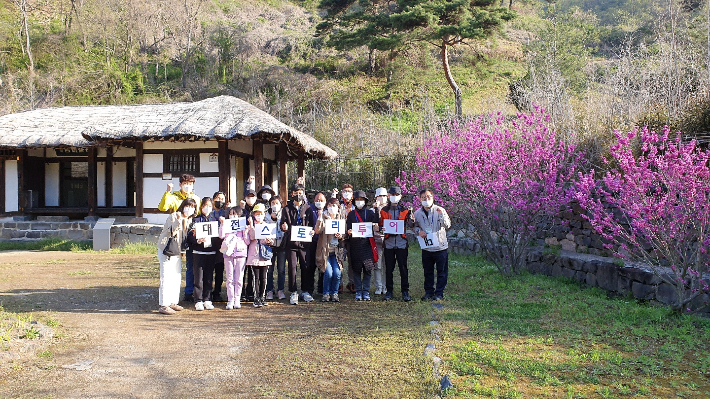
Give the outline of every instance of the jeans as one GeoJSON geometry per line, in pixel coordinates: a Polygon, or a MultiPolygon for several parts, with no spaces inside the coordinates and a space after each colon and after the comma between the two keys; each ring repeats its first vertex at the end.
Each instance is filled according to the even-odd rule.
{"type": "Polygon", "coordinates": [[[341,278],[341,271],[337,261],[337,258],[335,254],[330,254],[327,260],[325,272],[323,278],[323,289],[322,291],[324,295],[328,294],[330,295],[337,294],[339,289],[341,278]]]}
{"type": "Polygon", "coordinates": [[[372,271],[365,268],[363,262],[352,262],[353,267],[352,269],[354,273],[354,284],[356,293],[364,294],[366,291],[369,294],[372,271]]]}
{"type": "Polygon", "coordinates": [[[386,286],[387,292],[393,292],[394,280],[393,274],[395,267],[395,262],[399,268],[401,283],[401,292],[409,292],[408,269],[407,265],[408,253],[408,249],[384,249],[384,256],[386,271],[386,286]]]}
{"type": "Polygon", "coordinates": [[[277,270],[277,286],[279,291],[283,291],[285,283],[285,273],[286,253],[286,249],[274,249],[274,255],[272,259],[272,265],[268,267],[267,286],[266,291],[274,292],[274,280],[273,275],[275,266],[277,270]]]}
{"type": "Polygon", "coordinates": [[[185,296],[188,297],[192,296],[194,288],[193,260],[193,251],[190,249],[186,249],[186,258],[185,287],[185,296]]]}
{"type": "Polygon", "coordinates": [[[422,262],[424,274],[424,286],[426,294],[432,296],[443,296],[444,290],[447,284],[448,276],[448,249],[432,252],[424,250],[422,252],[422,262]],[[435,271],[436,273],[436,289],[435,286],[435,271]]]}

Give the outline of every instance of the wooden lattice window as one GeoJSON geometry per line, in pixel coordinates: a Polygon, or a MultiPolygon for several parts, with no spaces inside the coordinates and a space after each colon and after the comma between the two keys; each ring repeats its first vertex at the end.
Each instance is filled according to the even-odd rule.
{"type": "Polygon", "coordinates": [[[186,174],[196,174],[199,170],[199,153],[177,153],[175,154],[166,154],[164,157],[164,173],[170,173],[174,175],[186,174]]]}

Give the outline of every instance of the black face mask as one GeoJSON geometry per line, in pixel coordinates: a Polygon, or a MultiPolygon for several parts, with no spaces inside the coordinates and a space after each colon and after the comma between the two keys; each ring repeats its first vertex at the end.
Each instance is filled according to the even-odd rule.
{"type": "Polygon", "coordinates": [[[223,207],[224,203],[225,202],[219,201],[214,201],[214,207],[217,209],[221,209],[223,207]]]}
{"type": "Polygon", "coordinates": [[[291,198],[292,201],[295,202],[302,202],[303,200],[303,195],[292,195],[291,198]]]}

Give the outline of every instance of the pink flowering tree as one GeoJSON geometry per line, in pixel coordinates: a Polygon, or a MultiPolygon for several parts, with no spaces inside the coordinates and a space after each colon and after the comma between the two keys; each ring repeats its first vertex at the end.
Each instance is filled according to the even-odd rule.
{"type": "Polygon", "coordinates": [[[549,116],[538,107],[533,113],[519,115],[511,122],[506,122],[500,114],[477,120],[464,125],[452,124],[450,128],[427,139],[418,150],[414,170],[403,174],[399,182],[406,192],[416,195],[421,188],[433,189],[436,202],[443,206],[456,218],[463,220],[472,226],[484,251],[503,274],[518,273],[524,265],[538,227],[542,222],[559,213],[570,202],[573,191],[570,181],[577,173],[581,158],[572,145],[564,144],[548,126],[549,116]]]}
{"type": "Polygon", "coordinates": [[[708,292],[710,261],[710,171],[708,164],[709,151],[698,148],[694,140],[683,144],[680,133],[671,139],[667,128],[661,135],[645,128],[641,130],[637,128],[626,134],[615,132],[618,142],[611,148],[609,164],[614,166],[598,181],[593,171],[580,177],[576,197],[587,213],[586,217],[592,225],[610,243],[606,246],[615,251],[618,257],[645,262],[662,281],[674,287],[676,295],[672,308],[678,311],[690,310],[688,305],[699,296],[708,292]]]}

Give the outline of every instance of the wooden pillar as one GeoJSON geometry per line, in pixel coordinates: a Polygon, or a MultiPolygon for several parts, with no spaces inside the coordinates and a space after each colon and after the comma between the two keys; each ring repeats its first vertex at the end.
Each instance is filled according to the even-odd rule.
{"type": "Polygon", "coordinates": [[[298,157],[298,177],[301,178],[305,178],[305,157],[304,153],[300,153],[298,157]]]}
{"type": "Polygon", "coordinates": [[[280,141],[278,150],[279,160],[279,194],[282,198],[282,202],[285,203],[288,197],[288,176],[287,172],[288,156],[288,147],[286,141],[280,141]]]}
{"type": "Polygon", "coordinates": [[[263,142],[259,139],[255,139],[253,142],[253,151],[255,170],[254,177],[255,175],[255,190],[258,191],[262,187],[264,183],[263,164],[263,142]]]}
{"type": "Polygon", "coordinates": [[[143,165],[144,158],[143,151],[143,142],[136,142],[135,145],[136,156],[135,167],[135,175],[134,179],[135,191],[136,198],[135,199],[135,217],[143,217],[143,184],[144,186],[143,165]]]}
{"type": "Polygon", "coordinates": [[[17,167],[18,189],[18,208],[19,214],[24,215],[24,209],[26,205],[25,198],[25,191],[24,178],[25,174],[24,167],[26,155],[27,151],[22,149],[17,151],[17,167]]]}
{"type": "Polygon", "coordinates": [[[96,147],[92,147],[88,149],[88,215],[92,216],[96,215],[97,199],[97,151],[96,147]]]}
{"type": "Polygon", "coordinates": [[[105,174],[105,194],[106,208],[113,208],[113,186],[112,188],[113,181],[113,146],[107,146],[106,151],[105,174]]]}
{"type": "Polygon", "coordinates": [[[6,185],[5,170],[5,164],[6,160],[0,157],[0,214],[5,213],[5,189],[6,185]]]}
{"type": "Polygon", "coordinates": [[[230,182],[230,167],[229,156],[227,151],[228,147],[228,142],[225,140],[218,140],[218,154],[219,176],[219,191],[225,192],[225,195],[229,201],[235,202],[234,199],[229,198],[230,188],[229,186],[230,182]]]}

